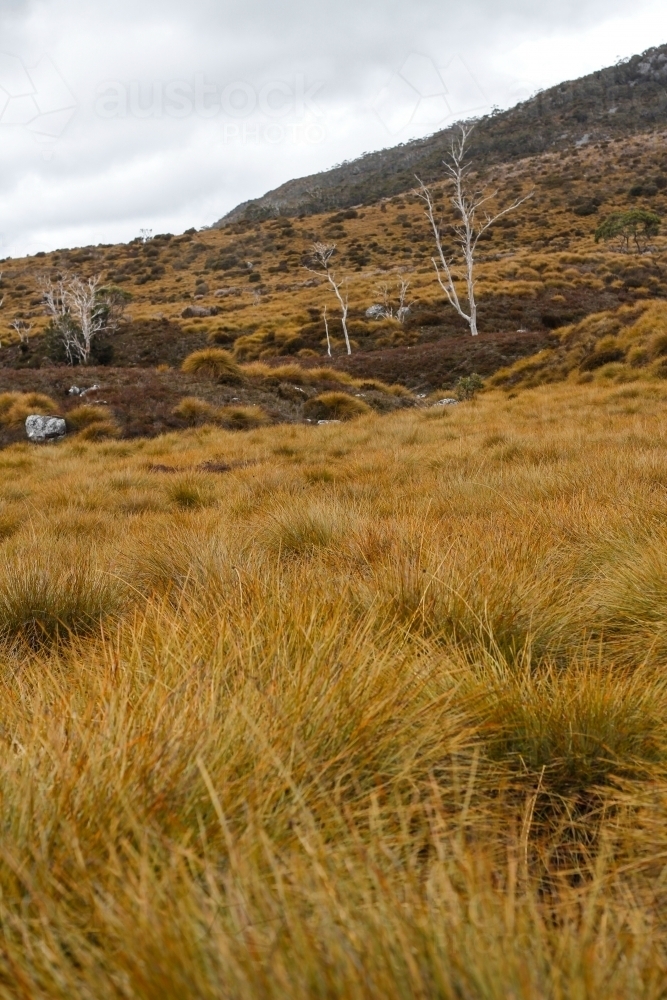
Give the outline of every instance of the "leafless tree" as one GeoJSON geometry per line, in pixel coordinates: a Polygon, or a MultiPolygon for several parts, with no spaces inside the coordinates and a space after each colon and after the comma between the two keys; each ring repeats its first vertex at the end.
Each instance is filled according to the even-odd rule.
{"type": "Polygon", "coordinates": [[[26,323],[21,319],[15,318],[9,326],[18,334],[20,344],[23,346],[27,346],[29,342],[29,336],[33,326],[34,325],[26,323]]]}
{"type": "Polygon", "coordinates": [[[468,142],[474,127],[461,124],[459,135],[453,138],[449,158],[443,162],[450,182],[454,188],[451,201],[459,220],[450,227],[462,258],[464,274],[463,278],[454,270],[455,256],[448,257],[443,247],[441,230],[436,217],[432,194],[426,185],[417,177],[420,188],[418,194],[426,206],[425,212],[434,236],[437,253],[432,259],[440,285],[445,293],[450,304],[468,324],[472,335],[477,335],[477,306],[475,294],[475,255],[480,238],[494,223],[532,197],[532,192],[518,199],[494,215],[490,215],[485,207],[497,195],[497,191],[475,190],[470,183],[471,162],[466,162],[468,142]],[[467,301],[467,311],[461,303],[456,287],[458,280],[465,280],[467,301]]]}
{"type": "Polygon", "coordinates": [[[394,314],[394,308],[391,302],[391,292],[388,284],[384,283],[378,287],[383,299],[383,303],[382,312],[378,311],[377,315],[383,318],[388,319],[396,318],[400,324],[404,323],[406,317],[409,312],[410,306],[406,302],[407,294],[411,283],[405,279],[400,279],[398,283],[398,306],[394,314]]]}
{"type": "Polygon", "coordinates": [[[342,326],[348,355],[352,353],[347,326],[347,320],[349,305],[349,297],[346,284],[344,295],[341,291],[343,282],[338,280],[335,273],[330,266],[331,259],[336,250],[336,244],[325,244],[317,241],[312,247],[310,263],[306,264],[307,270],[317,274],[324,273],[328,280],[339,302],[342,313],[342,326]]]}
{"type": "Polygon", "coordinates": [[[55,283],[47,277],[41,281],[44,303],[64,347],[69,364],[89,364],[94,339],[101,333],[114,333],[121,320],[126,298],[120,290],[102,288],[100,275],[86,279],[76,276],[61,276],[55,283]]]}

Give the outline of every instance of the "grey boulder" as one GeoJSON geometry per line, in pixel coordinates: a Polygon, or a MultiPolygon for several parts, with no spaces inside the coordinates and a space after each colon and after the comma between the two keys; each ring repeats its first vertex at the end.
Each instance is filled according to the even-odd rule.
{"type": "Polygon", "coordinates": [[[26,418],[25,424],[27,437],[32,441],[36,443],[60,439],[66,435],[66,424],[64,418],[53,416],[31,415],[26,418]]]}

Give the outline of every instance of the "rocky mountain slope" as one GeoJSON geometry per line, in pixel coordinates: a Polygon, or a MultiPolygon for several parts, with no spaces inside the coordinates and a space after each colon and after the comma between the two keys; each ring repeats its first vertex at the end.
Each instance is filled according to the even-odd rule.
{"type": "MultiPolygon", "coordinates": [[[[475,135],[475,158],[482,167],[511,162],[550,151],[569,150],[574,146],[627,137],[667,126],[667,45],[662,45],[616,65],[548,89],[506,111],[486,116],[478,122],[475,135]]],[[[214,225],[221,226],[243,219],[307,215],[347,208],[359,204],[366,204],[412,190],[415,172],[429,181],[441,176],[441,161],[449,148],[452,130],[448,128],[429,137],[368,154],[324,172],[290,181],[256,199],[243,203],[214,225]]]]}

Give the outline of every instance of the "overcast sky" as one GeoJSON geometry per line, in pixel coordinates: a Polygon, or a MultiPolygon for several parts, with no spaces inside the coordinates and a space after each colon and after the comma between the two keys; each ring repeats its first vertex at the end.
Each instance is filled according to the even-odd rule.
{"type": "Polygon", "coordinates": [[[130,240],[143,228],[158,233],[208,225],[243,200],[260,195],[288,179],[320,170],[348,158],[430,133],[457,118],[509,106],[554,83],[580,76],[667,40],[667,4],[661,0],[566,0],[538,5],[534,0],[353,0],[243,0],[0,0],[0,258],[75,245],[130,240]]]}

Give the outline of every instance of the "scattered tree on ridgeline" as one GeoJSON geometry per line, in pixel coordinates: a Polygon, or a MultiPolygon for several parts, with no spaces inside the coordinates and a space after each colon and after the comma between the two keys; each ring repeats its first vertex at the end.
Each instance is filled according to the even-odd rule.
{"type": "Polygon", "coordinates": [[[437,220],[433,197],[428,187],[417,177],[420,187],[417,193],[426,206],[425,213],[433,233],[437,253],[432,259],[439,282],[450,304],[467,323],[473,336],[478,334],[475,269],[477,245],[483,234],[502,217],[513,211],[532,196],[533,192],[518,199],[491,217],[484,207],[497,196],[497,191],[480,190],[472,186],[470,176],[472,165],[467,159],[468,152],[467,147],[473,127],[460,124],[460,134],[452,139],[449,158],[443,162],[449,181],[453,186],[451,202],[459,221],[449,226],[463,268],[463,276],[455,269],[456,255],[447,256],[443,245],[442,230],[437,220]],[[456,287],[456,282],[465,282],[466,298],[462,303],[456,287]]]}

